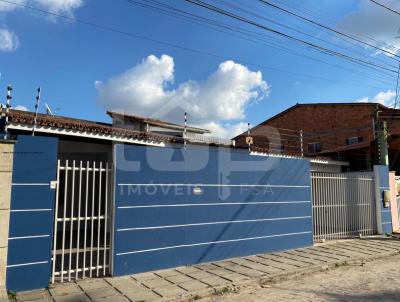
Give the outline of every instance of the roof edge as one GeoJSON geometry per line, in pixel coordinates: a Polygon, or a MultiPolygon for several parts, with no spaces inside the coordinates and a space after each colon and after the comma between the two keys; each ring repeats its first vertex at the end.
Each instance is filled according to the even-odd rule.
{"type": "MultiPolygon", "coordinates": [[[[115,116],[134,120],[149,124],[149,125],[158,126],[162,126],[167,128],[174,129],[182,130],[186,127],[185,126],[170,122],[151,118],[122,113],[114,111],[108,110],[107,109],[107,114],[112,118],[115,116]]],[[[187,129],[191,130],[192,132],[205,133],[211,133],[211,131],[207,129],[199,128],[200,127],[187,126],[187,129]]]]}

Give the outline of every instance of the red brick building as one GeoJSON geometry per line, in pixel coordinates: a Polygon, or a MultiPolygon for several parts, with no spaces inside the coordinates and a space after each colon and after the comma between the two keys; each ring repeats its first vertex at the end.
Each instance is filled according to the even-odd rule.
{"type": "MultiPolygon", "coordinates": [[[[270,118],[251,129],[250,135],[253,139],[253,150],[258,151],[279,152],[287,154],[302,155],[312,157],[327,157],[338,160],[349,161],[351,170],[369,170],[373,164],[377,162],[377,143],[378,129],[386,121],[388,136],[390,169],[400,170],[400,147],[400,110],[392,109],[377,103],[316,103],[314,104],[297,104],[270,118]]],[[[237,146],[245,147],[247,133],[243,133],[235,138],[237,146]]]]}

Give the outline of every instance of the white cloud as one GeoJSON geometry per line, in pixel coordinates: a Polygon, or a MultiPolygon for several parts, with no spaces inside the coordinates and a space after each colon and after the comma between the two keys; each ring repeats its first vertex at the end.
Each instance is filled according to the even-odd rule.
{"type": "Polygon", "coordinates": [[[1,29],[0,27],[0,51],[9,52],[13,51],[17,49],[19,45],[19,40],[16,34],[13,32],[7,29],[1,29]]]}
{"type": "Polygon", "coordinates": [[[24,111],[28,111],[28,108],[27,107],[22,105],[19,105],[17,106],[12,109],[24,111]]]}
{"type": "MultiPolygon", "coordinates": [[[[59,13],[63,13],[72,14],[73,10],[78,8],[83,5],[83,0],[14,0],[13,2],[15,3],[28,5],[39,6],[44,9],[54,12],[59,13]]],[[[15,10],[22,7],[9,3],[1,2],[0,5],[0,12],[5,12],[15,10]]]]}
{"type": "Polygon", "coordinates": [[[100,101],[108,108],[117,108],[133,112],[143,113],[147,115],[152,113],[158,106],[161,106],[165,99],[169,97],[174,92],[165,91],[165,87],[168,83],[173,81],[174,73],[174,63],[171,57],[164,55],[159,58],[151,55],[140,64],[111,79],[104,83],[100,82],[96,82],[96,86],[100,94],[100,101]]]}
{"type": "MultiPolygon", "coordinates": [[[[0,12],[5,12],[14,10],[18,8],[19,7],[13,4],[4,2],[0,2],[0,12]]],[[[26,1],[24,0],[16,0],[15,3],[23,3],[26,1]]]]}
{"type": "Polygon", "coordinates": [[[174,59],[167,55],[163,55],[159,58],[151,54],[139,64],[123,73],[103,82],[96,81],[95,85],[99,93],[98,101],[108,109],[119,110],[134,114],[165,119],[182,124],[184,111],[188,112],[190,124],[210,128],[216,136],[232,137],[243,129],[243,122],[237,122],[245,118],[245,110],[250,103],[260,100],[269,93],[269,86],[262,78],[261,71],[253,72],[244,66],[231,61],[222,62],[216,71],[203,81],[196,81],[190,80],[181,84],[175,89],[167,87],[174,82],[174,59]]]}
{"type": "MultiPolygon", "coordinates": [[[[55,13],[61,13],[66,14],[70,16],[73,14],[73,11],[83,5],[83,0],[14,0],[13,2],[18,4],[22,4],[36,6],[55,13]]],[[[13,51],[17,49],[19,44],[19,40],[16,34],[11,31],[4,29],[0,29],[0,51],[13,51]]],[[[5,14],[8,12],[18,9],[20,9],[23,7],[13,4],[4,2],[0,2],[0,13],[5,14]]],[[[50,20],[56,20],[52,17],[49,17],[50,20]]]]}
{"type": "Polygon", "coordinates": [[[72,14],[73,10],[77,9],[83,5],[83,0],[31,0],[31,2],[33,2],[46,9],[52,12],[72,14]]]}
{"type": "MultiPolygon", "coordinates": [[[[340,27],[347,32],[356,34],[363,33],[364,35],[363,40],[367,41],[372,44],[373,44],[393,53],[398,53],[400,46],[400,21],[399,16],[367,0],[361,0],[358,5],[357,9],[345,16],[339,24],[340,27]],[[380,42],[378,43],[365,38],[366,36],[370,37],[380,42]]],[[[400,11],[400,2],[397,0],[386,0],[384,4],[396,10],[400,11]]]]}
{"type": "Polygon", "coordinates": [[[356,102],[361,102],[365,103],[369,102],[374,103],[379,103],[384,105],[388,107],[393,107],[394,105],[395,100],[396,92],[392,90],[386,90],[388,91],[384,91],[380,92],[373,97],[372,98],[366,97],[356,100],[356,102]]]}

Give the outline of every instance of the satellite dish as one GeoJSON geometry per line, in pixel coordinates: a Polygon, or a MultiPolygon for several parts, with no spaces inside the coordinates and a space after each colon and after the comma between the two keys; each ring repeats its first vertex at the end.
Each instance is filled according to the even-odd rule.
{"type": "Polygon", "coordinates": [[[54,113],[53,115],[52,111],[47,103],[44,103],[46,108],[46,114],[49,115],[54,116],[54,113]]]}

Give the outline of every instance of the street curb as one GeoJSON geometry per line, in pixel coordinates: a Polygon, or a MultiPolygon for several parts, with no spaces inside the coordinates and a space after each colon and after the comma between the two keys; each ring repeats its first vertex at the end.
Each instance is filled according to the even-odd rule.
{"type": "Polygon", "coordinates": [[[292,280],[304,276],[306,276],[325,271],[349,265],[356,265],[354,264],[362,265],[366,263],[398,255],[400,255],[400,250],[393,252],[381,253],[383,254],[364,257],[354,257],[346,260],[330,262],[323,265],[317,265],[307,268],[295,270],[278,274],[268,277],[263,277],[263,276],[239,282],[234,282],[230,284],[213,287],[211,287],[200,292],[191,294],[187,294],[177,297],[161,299],[160,301],[171,302],[175,301],[188,302],[192,302],[196,300],[218,295],[223,295],[229,293],[234,293],[240,291],[240,288],[244,286],[257,285],[263,285],[272,284],[288,280],[292,280]]]}

